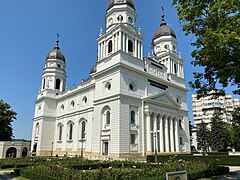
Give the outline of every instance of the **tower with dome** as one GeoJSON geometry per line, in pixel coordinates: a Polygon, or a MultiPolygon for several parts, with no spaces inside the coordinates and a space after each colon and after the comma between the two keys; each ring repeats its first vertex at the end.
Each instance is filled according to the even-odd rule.
{"type": "Polygon", "coordinates": [[[105,19],[107,28],[101,29],[98,39],[98,60],[90,72],[89,79],[71,89],[66,89],[66,73],[65,69],[67,61],[60,49],[58,39],[53,50],[48,53],[42,76],[42,84],[37,97],[33,125],[31,150],[33,155],[42,156],[56,155],[61,156],[66,155],[82,155],[86,158],[95,159],[111,158],[116,159],[123,158],[140,157],[155,153],[162,154],[190,153],[190,141],[188,115],[186,96],[187,90],[185,86],[183,60],[177,52],[177,40],[175,32],[167,25],[163,12],[161,24],[154,34],[151,46],[153,54],[143,58],[143,36],[140,28],[136,28],[136,8],[133,0],[108,0],[105,19]]]}

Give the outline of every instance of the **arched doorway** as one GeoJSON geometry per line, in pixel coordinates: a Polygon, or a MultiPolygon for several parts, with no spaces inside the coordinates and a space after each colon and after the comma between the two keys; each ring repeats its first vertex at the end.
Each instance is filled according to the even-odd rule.
{"type": "Polygon", "coordinates": [[[13,147],[12,147],[8,149],[6,153],[6,157],[9,158],[16,158],[17,153],[17,149],[13,147]]]}
{"type": "Polygon", "coordinates": [[[28,150],[25,146],[22,151],[22,157],[26,157],[28,154],[28,150]]]}

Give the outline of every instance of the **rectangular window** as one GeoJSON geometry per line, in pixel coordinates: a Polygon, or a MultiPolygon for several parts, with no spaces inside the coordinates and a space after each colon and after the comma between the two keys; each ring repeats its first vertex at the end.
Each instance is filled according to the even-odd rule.
{"type": "Polygon", "coordinates": [[[182,129],[182,121],[183,120],[179,119],[179,128],[182,129]]]}
{"type": "Polygon", "coordinates": [[[135,134],[131,134],[131,144],[137,144],[135,143],[136,137],[136,135],[135,134]]]}
{"type": "Polygon", "coordinates": [[[180,145],[183,145],[182,137],[180,137],[180,145]]]}

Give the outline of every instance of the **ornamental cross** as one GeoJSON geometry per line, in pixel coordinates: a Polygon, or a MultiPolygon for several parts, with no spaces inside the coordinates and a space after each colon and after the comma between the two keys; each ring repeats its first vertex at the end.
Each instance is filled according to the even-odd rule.
{"type": "Polygon", "coordinates": [[[59,41],[60,34],[58,33],[56,33],[57,41],[59,41]]]}

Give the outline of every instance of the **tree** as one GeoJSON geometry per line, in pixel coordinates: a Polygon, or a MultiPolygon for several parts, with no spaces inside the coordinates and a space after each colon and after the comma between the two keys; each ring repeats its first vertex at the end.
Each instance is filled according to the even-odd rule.
{"type": "Polygon", "coordinates": [[[236,87],[233,92],[236,94],[240,94],[240,42],[240,1],[238,0],[187,0],[173,0],[173,4],[177,9],[179,18],[182,24],[186,35],[193,34],[197,39],[191,44],[197,49],[192,52],[192,56],[194,59],[192,63],[195,66],[204,67],[204,73],[194,72],[194,81],[190,82],[190,86],[194,89],[196,89],[198,94],[206,94],[212,90],[220,92],[221,94],[225,94],[224,88],[231,84],[236,87]]]}
{"type": "Polygon", "coordinates": [[[0,141],[6,141],[11,140],[13,136],[11,123],[12,123],[16,118],[17,113],[12,110],[10,105],[4,102],[2,101],[4,100],[0,100],[0,141]]]}
{"type": "Polygon", "coordinates": [[[238,150],[240,150],[240,107],[236,108],[232,114],[232,121],[231,136],[232,148],[234,148],[238,150]]]}
{"type": "Polygon", "coordinates": [[[206,152],[208,148],[209,140],[209,131],[207,127],[206,123],[204,123],[203,121],[197,126],[197,130],[196,133],[197,137],[198,149],[200,149],[204,152],[206,152]]]}
{"type": "Polygon", "coordinates": [[[215,113],[213,117],[212,119],[211,117],[211,129],[209,142],[210,146],[211,147],[213,151],[220,151],[224,149],[224,136],[226,136],[222,133],[224,133],[223,127],[224,128],[223,124],[224,124],[220,116],[216,113],[215,113]]]}

